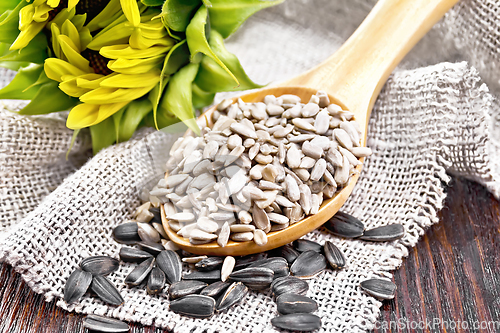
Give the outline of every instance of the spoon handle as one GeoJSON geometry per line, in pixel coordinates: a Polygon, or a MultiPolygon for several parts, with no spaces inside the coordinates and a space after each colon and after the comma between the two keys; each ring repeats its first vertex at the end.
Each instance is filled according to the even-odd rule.
{"type": "Polygon", "coordinates": [[[355,113],[358,122],[366,124],[370,113],[378,94],[393,70],[403,58],[411,49],[430,29],[459,0],[380,0],[358,28],[336,53],[314,68],[283,84],[289,86],[304,86],[323,90],[334,96],[346,107],[355,113]]]}

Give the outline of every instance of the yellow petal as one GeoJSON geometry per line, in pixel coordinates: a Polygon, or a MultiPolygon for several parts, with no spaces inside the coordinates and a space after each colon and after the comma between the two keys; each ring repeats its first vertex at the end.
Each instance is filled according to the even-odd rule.
{"type": "Polygon", "coordinates": [[[140,28],[137,28],[132,34],[130,37],[129,43],[133,48],[140,49],[145,49],[156,45],[157,46],[163,45],[164,46],[172,46],[174,45],[174,41],[170,38],[150,39],[142,35],[141,30],[140,28]]]}
{"type": "Polygon", "coordinates": [[[104,47],[98,52],[105,57],[111,59],[117,59],[122,58],[131,59],[146,58],[158,56],[166,53],[172,47],[168,46],[156,46],[148,48],[144,50],[140,50],[132,48],[127,44],[123,44],[119,45],[116,45],[104,47]]]}
{"type": "Polygon", "coordinates": [[[166,30],[162,22],[161,21],[157,21],[158,23],[153,22],[141,23],[139,26],[142,32],[142,35],[147,38],[154,39],[160,39],[168,36],[168,32],[166,30]]]}
{"type": "Polygon", "coordinates": [[[63,24],[62,26],[61,33],[64,35],[68,36],[70,40],[71,40],[75,47],[75,51],[79,52],[83,51],[80,42],[80,36],[79,32],[75,26],[70,20],[66,20],[63,24]]]}
{"type": "Polygon", "coordinates": [[[82,88],[91,89],[96,89],[100,87],[101,86],[101,82],[107,78],[108,77],[114,75],[112,74],[107,76],[100,74],[93,73],[89,73],[78,77],[77,80],[77,85],[82,88]]]}
{"type": "Polygon", "coordinates": [[[32,23],[24,30],[20,32],[20,33],[14,42],[10,47],[9,49],[12,50],[21,49],[27,46],[32,39],[44,28],[45,24],[45,22],[41,23],[32,23]]]}
{"type": "Polygon", "coordinates": [[[70,76],[65,76],[67,77],[63,77],[63,82],[59,84],[59,88],[65,93],[70,96],[75,97],[79,97],[88,92],[90,90],[88,89],[84,89],[78,86],[77,81],[77,77],[73,77],[70,79],[67,78],[70,76]]]}
{"type": "Polygon", "coordinates": [[[110,29],[106,31],[100,33],[96,35],[92,41],[88,44],[88,48],[97,51],[105,46],[111,45],[128,43],[129,37],[133,32],[135,28],[131,26],[129,22],[125,22],[117,25],[110,29]]]}
{"type": "Polygon", "coordinates": [[[57,24],[53,23],[50,26],[51,33],[52,37],[52,47],[55,57],[61,59],[62,57],[62,52],[60,44],[58,38],[60,34],[60,30],[57,24]]]}
{"type": "Polygon", "coordinates": [[[162,63],[164,59],[163,55],[158,57],[151,58],[145,59],[124,59],[112,60],[108,62],[108,68],[115,72],[125,74],[139,74],[146,73],[152,70],[162,63]]]}
{"type": "Polygon", "coordinates": [[[101,87],[118,88],[136,88],[148,86],[158,83],[160,79],[160,70],[155,70],[150,72],[142,74],[129,75],[125,74],[118,74],[105,79],[101,83],[101,87]]]}
{"type": "Polygon", "coordinates": [[[55,7],[59,6],[60,0],[47,0],[47,5],[53,8],[57,8],[55,7]]]}
{"type": "Polygon", "coordinates": [[[102,87],[91,91],[81,96],[80,99],[82,102],[90,104],[105,104],[114,103],[129,102],[133,100],[137,99],[143,96],[153,89],[156,83],[149,86],[138,88],[118,88],[120,89],[112,88],[108,88],[102,87]]]}
{"type": "Polygon", "coordinates": [[[67,123],[67,127],[71,129],[78,129],[91,126],[101,122],[115,113],[125,106],[128,102],[123,103],[109,104],[103,105],[81,104],[78,105],[71,110],[68,116],[67,123]]]}
{"type": "Polygon", "coordinates": [[[35,12],[35,8],[34,6],[30,4],[31,5],[27,5],[20,10],[19,15],[19,29],[20,31],[24,30],[28,28],[29,24],[31,24],[33,20],[33,16],[35,12]]]}
{"type": "Polygon", "coordinates": [[[69,114],[67,120],[66,126],[71,129],[78,129],[86,127],[93,125],[96,121],[98,117],[99,109],[99,105],[79,104],[72,109],[69,114]]]}
{"type": "Polygon", "coordinates": [[[65,56],[70,64],[75,66],[84,72],[92,72],[89,65],[89,61],[82,56],[77,50],[75,50],[76,47],[72,41],[67,36],[61,35],[58,37],[61,46],[62,52],[65,56]]]}
{"type": "Polygon", "coordinates": [[[120,3],[123,11],[128,21],[135,27],[137,27],[141,22],[140,12],[136,0],[120,0],[120,3]]]}
{"type": "Polygon", "coordinates": [[[71,9],[64,8],[59,12],[51,22],[52,23],[59,25],[57,26],[62,26],[65,21],[69,19],[70,20],[75,16],[76,10],[75,8],[71,9]]]}
{"type": "Polygon", "coordinates": [[[49,18],[49,12],[54,9],[53,8],[45,4],[44,5],[38,6],[35,8],[35,12],[33,16],[33,20],[36,22],[46,22],[49,18]]]}
{"type": "Polygon", "coordinates": [[[68,8],[71,9],[75,7],[76,7],[77,3],[78,5],[79,0],[69,0],[68,3],[68,8]]]}
{"type": "Polygon", "coordinates": [[[49,58],[45,60],[44,66],[44,70],[46,74],[50,79],[60,82],[62,82],[62,75],[69,75],[78,76],[83,75],[87,73],[72,65],[67,62],[60,59],[54,58],[49,58]]]}

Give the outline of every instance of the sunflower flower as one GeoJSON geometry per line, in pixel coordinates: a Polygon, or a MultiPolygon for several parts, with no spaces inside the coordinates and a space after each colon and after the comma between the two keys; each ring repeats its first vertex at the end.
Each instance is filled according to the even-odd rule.
{"type": "Polygon", "coordinates": [[[113,115],[132,101],[140,98],[147,94],[159,83],[163,61],[167,53],[175,43],[173,39],[169,37],[160,20],[150,21],[158,12],[143,6],[139,6],[135,0],[121,0],[122,14],[106,28],[93,37],[89,29],[80,23],[84,22],[81,14],[65,20],[60,26],[55,22],[51,24],[52,40],[52,47],[55,57],[46,60],[44,66],[47,77],[60,83],[59,88],[69,96],[76,97],[82,102],[71,110],[67,120],[67,126],[73,130],[94,125],[113,115]]]}

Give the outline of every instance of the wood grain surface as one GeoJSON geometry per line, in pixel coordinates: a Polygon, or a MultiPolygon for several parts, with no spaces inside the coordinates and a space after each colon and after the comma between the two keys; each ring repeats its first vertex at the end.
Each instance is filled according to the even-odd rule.
{"type": "MultiPolygon", "coordinates": [[[[402,266],[394,274],[394,280],[398,287],[395,299],[385,303],[374,333],[391,332],[500,332],[500,253],[500,203],[480,185],[466,180],[454,178],[447,189],[448,195],[444,209],[439,213],[440,222],[429,229],[417,246],[409,251],[409,256],[404,261],[402,266]]],[[[41,296],[34,293],[9,266],[4,264],[0,269],[0,333],[41,333],[86,332],[82,325],[82,316],[69,313],[56,307],[54,302],[45,302],[41,296]]],[[[158,329],[132,324],[129,332],[163,332],[158,329]]]]}

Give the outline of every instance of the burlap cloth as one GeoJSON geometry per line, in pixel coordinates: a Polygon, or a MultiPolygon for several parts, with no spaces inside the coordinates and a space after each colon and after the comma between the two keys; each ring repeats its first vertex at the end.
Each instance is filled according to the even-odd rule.
{"type": "MultiPolygon", "coordinates": [[[[442,206],[445,195],[442,185],[448,181],[447,172],[478,181],[498,197],[500,193],[500,111],[494,95],[500,94],[500,2],[493,0],[475,0],[460,2],[416,47],[389,79],[377,101],[370,120],[368,145],[375,152],[367,160],[356,188],[343,209],[364,221],[368,227],[397,223],[405,225],[406,235],[401,241],[379,244],[334,238],[320,229],[306,236],[315,240],[330,239],[344,251],[348,260],[347,268],[337,272],[327,271],[309,281],[309,296],[318,301],[324,332],[363,332],[372,328],[377,320],[381,303],[360,290],[358,282],[373,276],[391,277],[391,271],[400,266],[409,246],[414,246],[427,227],[438,221],[437,212],[442,206]]],[[[207,320],[197,320],[170,313],[165,296],[151,297],[144,290],[126,287],[122,282],[132,266],[124,265],[111,278],[124,296],[125,304],[117,308],[109,307],[92,297],[85,297],[76,305],[69,306],[61,299],[64,282],[81,259],[87,256],[105,254],[117,257],[120,246],[110,238],[112,227],[126,220],[138,205],[141,192],[160,177],[173,136],[145,129],[133,139],[104,150],[81,166],[89,147],[87,135],[80,136],[67,162],[65,156],[72,132],[64,128],[62,117],[23,117],[1,110],[0,167],[1,176],[0,191],[0,259],[11,264],[35,292],[44,294],[47,300],[55,299],[62,308],[81,313],[105,314],[116,318],[169,328],[177,332],[273,332],[269,319],[276,316],[275,305],[268,294],[252,293],[240,304],[207,320]]],[[[240,31],[228,41],[228,48],[237,54],[252,78],[259,82],[279,81],[290,77],[320,62],[337,49],[367,14],[375,1],[325,0],[309,1],[289,0],[280,6],[263,11],[252,17],[240,31]]],[[[2,83],[8,81],[12,73],[2,71],[2,83]]],[[[16,103],[6,102],[8,109],[16,108],[16,103]]]]}

